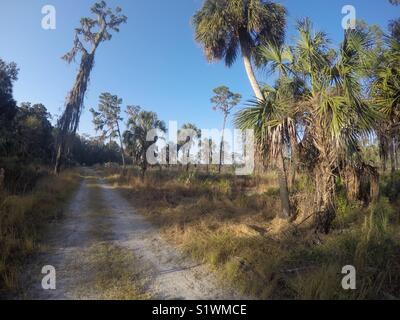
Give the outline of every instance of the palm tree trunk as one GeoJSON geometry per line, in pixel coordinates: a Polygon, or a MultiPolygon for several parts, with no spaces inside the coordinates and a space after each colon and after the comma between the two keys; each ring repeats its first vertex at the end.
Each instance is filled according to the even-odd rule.
{"type": "Polygon", "coordinates": [[[246,72],[253,90],[257,99],[260,100],[264,100],[264,95],[263,95],[259,84],[255,76],[253,68],[251,61],[251,55],[250,50],[246,44],[247,31],[243,31],[241,34],[240,39],[240,43],[242,54],[244,64],[246,72]]]}
{"type": "Polygon", "coordinates": [[[220,156],[219,169],[218,169],[220,174],[221,173],[222,165],[224,157],[224,153],[223,155],[224,149],[223,151],[224,143],[224,139],[225,129],[226,125],[227,115],[224,115],[224,119],[223,124],[222,134],[220,146],[220,156]]]}
{"type": "Polygon", "coordinates": [[[283,154],[283,150],[281,149],[278,155],[277,164],[278,176],[280,192],[281,208],[281,212],[279,216],[284,219],[288,219],[290,216],[290,206],[289,195],[287,179],[287,173],[283,154]]]}
{"type": "Polygon", "coordinates": [[[291,188],[293,188],[295,184],[296,176],[298,169],[299,150],[298,149],[297,136],[294,128],[293,130],[289,129],[290,140],[291,148],[291,168],[292,172],[291,177],[291,188]]]}
{"type": "Polygon", "coordinates": [[[316,231],[327,234],[330,231],[332,223],[336,215],[336,211],[334,202],[335,196],[335,179],[330,161],[325,156],[320,156],[320,159],[317,164],[315,170],[316,196],[316,219],[315,223],[316,227],[316,231]]]}
{"type": "Polygon", "coordinates": [[[257,97],[258,100],[263,100],[264,98],[263,93],[262,95],[261,89],[256,79],[252,65],[250,59],[247,55],[243,55],[243,59],[245,68],[247,74],[251,85],[256,97],[257,97]]]}

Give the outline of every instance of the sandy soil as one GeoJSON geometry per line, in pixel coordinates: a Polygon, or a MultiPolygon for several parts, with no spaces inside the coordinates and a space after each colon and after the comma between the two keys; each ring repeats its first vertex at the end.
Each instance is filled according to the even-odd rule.
{"type": "MultiPolygon", "coordinates": [[[[25,286],[24,291],[20,298],[27,299],[98,299],[103,296],[95,281],[91,281],[96,265],[96,260],[80,258],[83,252],[88,252],[89,248],[98,245],[110,245],[127,250],[134,255],[137,264],[131,268],[140,269],[141,278],[146,278],[144,289],[149,296],[156,299],[239,299],[243,298],[226,285],[217,280],[214,274],[204,265],[200,265],[185,257],[174,247],[164,241],[155,227],[143,217],[138,214],[129,202],[120,195],[118,190],[114,189],[92,171],[87,170],[85,178],[61,221],[54,223],[45,242],[46,246],[27,268],[23,282],[25,286]],[[48,291],[42,289],[41,284],[42,275],[41,268],[45,265],[51,265],[55,267],[57,272],[57,289],[48,291]],[[106,224],[108,232],[93,232],[101,229],[106,224]]],[[[126,286],[120,289],[125,290],[126,286]]]]}

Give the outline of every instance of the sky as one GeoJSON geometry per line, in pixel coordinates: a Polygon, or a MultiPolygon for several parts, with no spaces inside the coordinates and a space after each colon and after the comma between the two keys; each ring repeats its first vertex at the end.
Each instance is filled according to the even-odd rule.
{"type": "MultiPolygon", "coordinates": [[[[240,58],[231,68],[226,68],[223,62],[208,64],[205,58],[200,45],[195,42],[191,18],[202,5],[203,0],[108,0],[110,6],[121,6],[129,22],[121,27],[120,33],[114,35],[112,40],[101,44],[97,52],[79,129],[80,134],[96,135],[89,108],[97,107],[99,94],[109,92],[123,99],[123,109],[128,105],[139,105],[158,114],[160,119],[167,121],[178,121],[178,126],[190,122],[203,129],[221,128],[222,115],[212,110],[211,98],[215,87],[226,84],[233,92],[242,94],[243,100],[237,111],[254,97],[240,58]]],[[[88,16],[94,0],[0,0],[0,58],[8,62],[15,61],[20,69],[19,78],[14,87],[14,97],[19,102],[43,103],[53,116],[53,124],[62,112],[67,94],[72,88],[78,67],[78,62],[69,65],[60,58],[71,49],[75,30],[81,17],[88,16]],[[53,5],[56,9],[56,30],[45,30],[41,27],[42,9],[46,5],[53,5]]],[[[387,0],[277,0],[289,10],[287,40],[291,42],[296,34],[294,28],[297,20],[306,17],[311,18],[316,29],[325,31],[336,45],[343,38],[342,19],[342,7],[349,4],[355,6],[357,18],[386,29],[388,21],[399,16],[399,7],[391,6],[387,0]]],[[[263,69],[256,73],[260,82],[271,82],[270,75],[263,69]]]]}

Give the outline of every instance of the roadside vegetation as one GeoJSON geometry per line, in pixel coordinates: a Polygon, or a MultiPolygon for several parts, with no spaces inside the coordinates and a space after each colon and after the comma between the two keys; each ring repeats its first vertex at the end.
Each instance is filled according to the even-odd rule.
{"type": "Polygon", "coordinates": [[[40,249],[40,240],[46,232],[46,228],[53,222],[61,218],[66,205],[72,194],[78,187],[80,180],[80,176],[78,170],[68,170],[57,176],[50,175],[44,176],[37,181],[33,190],[22,194],[8,194],[4,191],[0,192],[0,295],[7,293],[14,292],[20,288],[19,278],[23,270],[24,261],[40,249]]]}
{"type": "MultiPolygon", "coordinates": [[[[52,117],[43,103],[22,102],[18,104],[13,97],[13,86],[18,79],[19,67],[13,62],[6,62],[0,58],[0,296],[17,290],[19,285],[19,277],[22,271],[22,264],[37,250],[41,238],[50,222],[61,217],[65,204],[79,184],[80,178],[78,170],[69,169],[81,165],[120,161],[120,147],[113,141],[104,142],[100,139],[77,136],[76,130],[71,133],[68,129],[73,125],[64,123],[71,120],[71,100],[66,109],[68,114],[60,119],[56,126],[51,124],[52,117]],[[51,172],[58,155],[57,150],[65,147],[67,141],[68,146],[62,156],[64,171],[57,175],[52,175],[51,172]]],[[[125,18],[116,16],[104,11],[105,3],[97,3],[92,9],[108,23],[107,28],[115,29],[125,18]]],[[[110,37],[104,26],[101,37],[95,40],[101,42],[110,37]]],[[[94,51],[83,59],[87,64],[94,55],[94,51]]],[[[70,62],[74,55],[74,51],[63,58],[70,62]]],[[[93,21],[85,20],[86,26],[91,25],[93,21]]]]}
{"type": "Polygon", "coordinates": [[[118,169],[97,168],[143,215],[160,228],[164,237],[198,261],[211,265],[223,279],[227,279],[240,288],[244,294],[263,299],[397,299],[400,286],[400,236],[400,193],[393,184],[400,182],[399,174],[390,184],[386,178],[382,185],[382,198],[371,206],[364,206],[358,201],[348,201],[344,192],[340,193],[336,201],[338,209],[332,232],[328,235],[314,233],[310,216],[313,182],[302,175],[296,181],[296,187],[291,195],[298,200],[299,210],[295,219],[291,221],[277,217],[280,210],[279,187],[276,173],[268,173],[255,177],[238,177],[227,174],[219,175],[217,165],[211,174],[180,169],[166,171],[150,170],[144,182],[138,169],[130,169],[121,176],[118,169]],[[341,286],[342,268],[347,265],[354,265],[357,270],[357,291],[344,291],[341,286]]]}

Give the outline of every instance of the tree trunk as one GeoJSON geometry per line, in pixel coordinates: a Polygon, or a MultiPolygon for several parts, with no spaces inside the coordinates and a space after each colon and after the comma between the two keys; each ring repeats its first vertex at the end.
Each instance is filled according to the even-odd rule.
{"type": "Polygon", "coordinates": [[[60,170],[63,161],[65,151],[67,135],[70,134],[75,135],[77,130],[85,96],[92,68],[93,68],[94,62],[95,48],[91,54],[83,54],[80,65],[79,71],[75,80],[74,86],[68,97],[65,110],[59,121],[60,132],[58,138],[59,140],[56,146],[57,152],[56,158],[55,173],[58,174],[60,170]]]}
{"type": "Polygon", "coordinates": [[[316,222],[315,220],[316,228],[316,232],[328,234],[331,228],[332,223],[335,218],[336,214],[335,203],[335,179],[333,174],[331,165],[329,160],[321,156],[316,166],[315,171],[316,195],[316,222]]]}
{"type": "Polygon", "coordinates": [[[295,130],[293,130],[289,129],[290,140],[291,148],[291,168],[292,172],[291,177],[291,188],[293,188],[295,184],[297,171],[298,171],[298,165],[299,153],[298,149],[297,136],[295,130]]]}
{"type": "Polygon", "coordinates": [[[188,148],[187,155],[187,159],[186,172],[190,171],[189,170],[190,164],[189,160],[190,158],[190,148],[188,148]]]}
{"type": "Polygon", "coordinates": [[[277,161],[278,178],[279,182],[280,194],[281,206],[281,210],[279,216],[284,219],[288,219],[291,216],[290,207],[289,195],[287,179],[287,172],[286,168],[283,154],[283,150],[280,150],[277,161]]]}
{"type": "Polygon", "coordinates": [[[259,84],[255,76],[253,68],[251,61],[251,55],[249,47],[248,49],[246,38],[248,37],[247,35],[247,31],[243,31],[242,33],[241,31],[240,41],[242,54],[245,68],[248,77],[253,90],[257,99],[260,100],[264,100],[264,95],[263,95],[259,84]]]}
{"type": "Polygon", "coordinates": [[[352,166],[348,164],[345,164],[345,168],[343,170],[343,177],[344,183],[346,187],[346,191],[347,199],[350,201],[354,201],[358,199],[360,195],[360,190],[361,184],[357,170],[352,166]]]}
{"type": "Polygon", "coordinates": [[[226,125],[227,115],[224,115],[224,119],[223,124],[222,134],[220,146],[220,155],[219,170],[218,168],[219,173],[221,173],[222,165],[224,157],[223,151],[224,143],[224,139],[225,129],[226,125]]]}
{"type": "Polygon", "coordinates": [[[119,125],[118,120],[116,124],[117,126],[117,130],[120,142],[121,153],[123,165],[123,169],[124,171],[126,166],[125,159],[124,150],[122,137],[121,134],[119,125]]]}
{"type": "Polygon", "coordinates": [[[374,168],[373,167],[370,173],[370,196],[371,202],[377,202],[379,198],[380,189],[379,184],[379,179],[380,179],[378,171],[374,168]]]}
{"type": "Polygon", "coordinates": [[[143,183],[145,180],[145,176],[147,169],[147,164],[146,155],[144,154],[143,156],[141,165],[142,177],[141,176],[143,183]]]}
{"type": "Polygon", "coordinates": [[[54,174],[57,175],[59,174],[61,170],[61,166],[63,161],[64,145],[64,141],[60,142],[57,149],[56,160],[54,174]]]}
{"type": "Polygon", "coordinates": [[[395,161],[396,155],[396,145],[395,140],[396,139],[392,138],[390,140],[390,146],[389,150],[390,154],[391,172],[392,176],[395,174],[396,168],[396,159],[395,161]]]}

